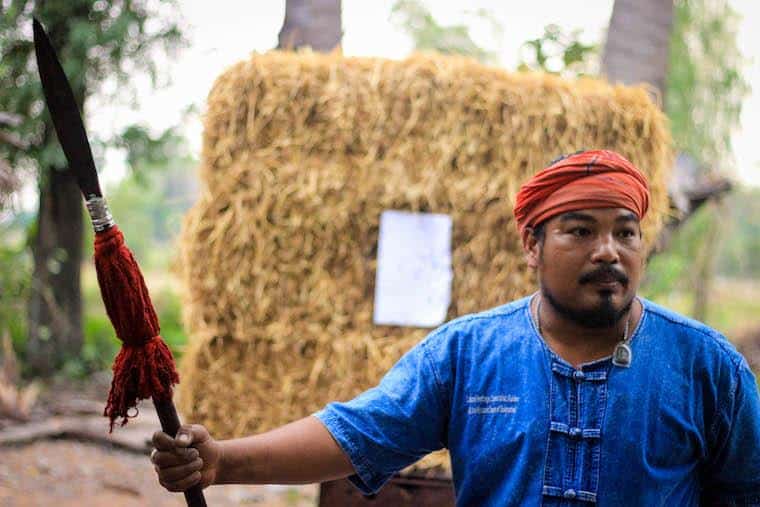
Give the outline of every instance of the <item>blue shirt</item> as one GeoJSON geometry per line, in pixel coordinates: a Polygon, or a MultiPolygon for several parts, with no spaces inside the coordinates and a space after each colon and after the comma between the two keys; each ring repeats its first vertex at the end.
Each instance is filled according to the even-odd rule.
{"type": "Polygon", "coordinates": [[[707,504],[760,506],[760,402],[756,382],[743,357],[718,332],[642,299],[643,315],[631,338],[633,360],[630,368],[616,367],[608,357],[575,368],[546,347],[529,314],[529,297],[482,313],[462,317],[441,326],[399,360],[378,385],[346,403],[332,403],[316,414],[352,461],[356,474],[349,479],[365,493],[377,492],[392,474],[436,449],[449,448],[457,506],[491,506],[522,505],[683,506],[707,504]]]}

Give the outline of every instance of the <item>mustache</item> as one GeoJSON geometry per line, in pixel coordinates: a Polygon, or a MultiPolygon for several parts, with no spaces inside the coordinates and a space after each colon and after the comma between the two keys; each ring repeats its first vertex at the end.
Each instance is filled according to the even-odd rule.
{"type": "Polygon", "coordinates": [[[583,284],[603,281],[611,278],[627,286],[629,279],[625,274],[609,265],[605,265],[580,277],[579,282],[583,284]]]}

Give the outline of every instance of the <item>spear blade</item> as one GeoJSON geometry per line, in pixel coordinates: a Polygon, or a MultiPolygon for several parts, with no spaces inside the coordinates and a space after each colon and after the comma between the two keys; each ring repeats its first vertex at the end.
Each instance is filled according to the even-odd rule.
{"type": "Polygon", "coordinates": [[[38,69],[47,106],[50,112],[54,127],[70,168],[74,173],[81,191],[86,199],[102,196],[97,173],[86,131],[71,87],[49,38],[40,22],[35,18],[33,22],[34,40],[38,69]]]}

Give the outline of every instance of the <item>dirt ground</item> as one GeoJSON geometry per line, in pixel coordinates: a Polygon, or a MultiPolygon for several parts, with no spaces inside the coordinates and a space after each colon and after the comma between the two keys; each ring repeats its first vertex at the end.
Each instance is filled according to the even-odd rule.
{"type": "MultiPolygon", "coordinates": [[[[26,445],[0,448],[0,505],[7,507],[67,507],[95,506],[136,507],[140,506],[179,507],[185,506],[184,495],[166,492],[156,481],[155,474],[146,456],[84,442],[57,439],[53,440],[42,440],[26,445]]],[[[224,507],[247,505],[282,507],[303,507],[316,505],[317,486],[216,486],[204,490],[209,506],[224,507]]]]}
{"type": "MultiPolygon", "coordinates": [[[[150,403],[143,403],[138,417],[109,436],[107,422],[100,414],[107,387],[97,380],[81,385],[54,385],[46,387],[29,421],[23,422],[0,418],[0,507],[79,507],[83,506],[136,507],[140,506],[181,507],[186,505],[183,494],[166,492],[159,484],[148,457],[150,436],[160,425],[150,403]]],[[[311,507],[317,505],[319,486],[225,486],[208,487],[204,492],[209,506],[224,507],[245,505],[275,507],[311,507]]]]}

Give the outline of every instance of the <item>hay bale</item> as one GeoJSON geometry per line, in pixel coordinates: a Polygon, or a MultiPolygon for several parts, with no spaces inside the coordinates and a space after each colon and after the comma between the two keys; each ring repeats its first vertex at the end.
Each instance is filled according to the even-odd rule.
{"type": "Polygon", "coordinates": [[[448,318],[486,309],[526,294],[534,285],[525,264],[511,211],[519,185],[556,155],[590,147],[618,150],[647,173],[652,183],[652,212],[643,229],[653,239],[667,210],[666,179],[671,163],[671,143],[664,117],[643,88],[622,87],[588,79],[571,82],[540,73],[511,74],[461,57],[420,55],[401,61],[302,53],[271,52],[234,65],[216,81],[208,100],[201,165],[202,195],[184,221],[180,244],[186,327],[192,339],[181,366],[180,407],[189,420],[201,422],[222,438],[264,431],[312,413],[331,400],[346,400],[376,383],[387,369],[430,330],[372,325],[378,228],[381,211],[391,209],[449,214],[453,218],[452,251],[453,286],[448,318]]]}

